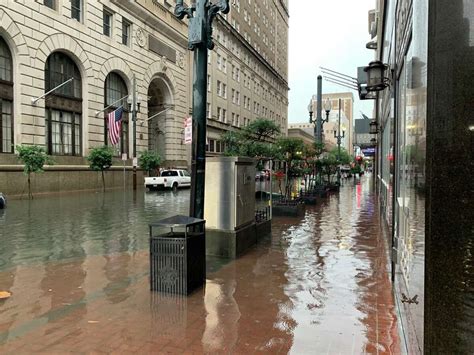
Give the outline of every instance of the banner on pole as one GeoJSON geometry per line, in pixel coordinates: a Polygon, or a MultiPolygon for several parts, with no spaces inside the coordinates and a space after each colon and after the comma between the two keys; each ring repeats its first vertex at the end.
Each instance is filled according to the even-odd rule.
{"type": "Polygon", "coordinates": [[[191,144],[192,142],[192,117],[189,117],[185,119],[184,130],[184,143],[187,144],[191,144]]]}

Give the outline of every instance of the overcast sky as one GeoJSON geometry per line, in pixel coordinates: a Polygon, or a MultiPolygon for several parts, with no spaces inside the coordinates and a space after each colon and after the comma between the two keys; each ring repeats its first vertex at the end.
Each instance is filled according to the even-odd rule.
{"type": "MultiPolygon", "coordinates": [[[[304,122],[308,121],[308,114],[307,107],[311,97],[317,91],[317,76],[322,73],[320,67],[328,68],[353,77],[357,77],[357,66],[367,66],[374,57],[374,51],[366,49],[365,44],[371,39],[368,30],[368,10],[375,8],[375,0],[314,0],[310,1],[290,0],[289,5],[290,20],[289,25],[289,123],[304,122]]],[[[354,119],[361,118],[360,110],[370,118],[372,115],[373,100],[359,101],[357,91],[352,91],[354,95],[354,119]]],[[[323,79],[322,86],[322,93],[346,92],[351,90],[331,83],[323,79]]]]}

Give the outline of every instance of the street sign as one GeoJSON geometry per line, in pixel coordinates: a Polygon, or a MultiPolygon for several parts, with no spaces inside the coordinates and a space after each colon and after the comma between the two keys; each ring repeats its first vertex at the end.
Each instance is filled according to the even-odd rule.
{"type": "Polygon", "coordinates": [[[184,143],[187,144],[191,144],[192,140],[192,117],[189,117],[185,119],[184,132],[184,143]]]}
{"type": "Polygon", "coordinates": [[[125,161],[127,160],[127,154],[126,153],[122,153],[122,160],[125,161]]]}

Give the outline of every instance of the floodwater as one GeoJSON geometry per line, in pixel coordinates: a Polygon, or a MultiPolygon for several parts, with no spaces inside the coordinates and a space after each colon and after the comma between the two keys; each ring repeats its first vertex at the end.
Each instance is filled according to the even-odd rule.
{"type": "Polygon", "coordinates": [[[151,193],[114,191],[103,194],[87,193],[37,199],[33,201],[12,201],[0,217],[0,289],[12,292],[10,299],[0,302],[0,353],[57,353],[80,352],[150,353],[154,352],[237,353],[351,354],[399,352],[396,320],[389,279],[385,245],[380,233],[378,208],[373,197],[369,177],[364,177],[358,185],[350,181],[336,194],[307,209],[305,217],[296,218],[274,218],[272,235],[235,261],[212,258],[207,259],[207,278],[205,286],[187,297],[169,296],[149,291],[148,222],[177,214],[187,214],[189,191],[151,193]]]}

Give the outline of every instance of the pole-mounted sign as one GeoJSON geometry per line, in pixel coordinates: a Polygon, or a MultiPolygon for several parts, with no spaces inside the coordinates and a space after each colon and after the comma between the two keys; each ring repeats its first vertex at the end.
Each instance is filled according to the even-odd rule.
{"type": "Polygon", "coordinates": [[[197,0],[189,7],[185,6],[183,0],[176,0],[176,6],[174,12],[175,16],[179,19],[186,17],[190,19],[189,24],[188,45],[190,50],[194,51],[193,82],[192,137],[193,135],[192,143],[191,192],[190,215],[192,217],[203,219],[204,215],[205,160],[206,132],[207,75],[207,61],[208,49],[214,49],[214,44],[212,38],[212,22],[219,12],[226,14],[230,11],[228,0],[220,0],[215,3],[205,0],[197,0]]]}

